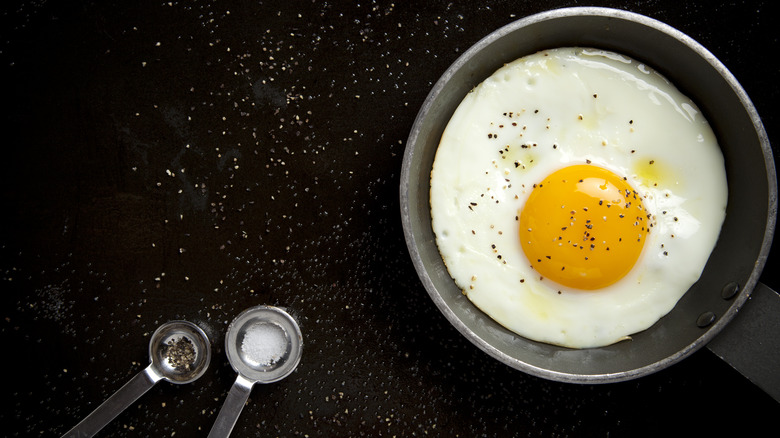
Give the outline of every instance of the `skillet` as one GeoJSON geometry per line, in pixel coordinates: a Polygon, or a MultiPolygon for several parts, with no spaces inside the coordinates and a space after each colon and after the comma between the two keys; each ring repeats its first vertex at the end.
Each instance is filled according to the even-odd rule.
{"type": "Polygon", "coordinates": [[[777,205],[776,174],[769,141],[760,119],[748,96],[730,72],[704,47],[674,28],[642,15],[608,8],[583,7],[553,10],[524,18],[497,30],[474,45],[451,66],[434,86],[418,114],[408,139],[402,169],[400,191],[401,213],[407,247],[421,281],[437,307],[461,334],[492,357],[518,370],[547,379],[573,383],[603,383],[623,381],[647,375],[676,363],[709,343],[734,317],[756,288],[766,291],[771,302],[780,302],[776,293],[757,283],[770,247],[775,226],[777,205]],[[655,68],[698,104],[717,135],[724,156],[729,187],[727,213],[719,239],[700,278],[679,301],[672,311],[647,330],[633,335],[631,341],[599,348],[576,350],[531,341],[508,331],[480,311],[462,294],[449,275],[438,252],[430,222],[429,197],[429,178],[435,152],[442,133],[450,117],[466,93],[505,63],[540,50],[563,46],[587,46],[611,50],[628,55],[655,68]]]}

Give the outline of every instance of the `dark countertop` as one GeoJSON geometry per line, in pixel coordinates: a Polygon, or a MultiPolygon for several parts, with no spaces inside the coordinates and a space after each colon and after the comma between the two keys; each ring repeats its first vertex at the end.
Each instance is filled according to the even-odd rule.
{"type": "MultiPolygon", "coordinates": [[[[233,436],[642,436],[670,432],[754,432],[776,427],[780,405],[705,348],[668,369],[640,379],[607,385],[576,385],[547,381],[521,373],[494,360],[460,336],[431,303],[407,255],[399,213],[398,188],[405,141],[418,110],[434,82],[459,55],[492,30],[532,13],[580,2],[295,2],[206,2],[4,2],[1,18],[0,67],[5,77],[1,198],[5,219],[0,241],[2,277],[2,340],[9,358],[0,422],[7,436],[60,436],[147,365],[148,336],[165,320],[186,319],[201,325],[213,342],[212,366],[200,380],[184,386],[160,382],[105,428],[101,436],[206,436],[236,375],[226,360],[223,344],[226,325],[243,309],[260,303],[285,306],[299,319],[304,337],[303,359],[295,372],[284,381],[255,387],[233,436]]],[[[691,2],[686,1],[592,2],[645,14],[679,28],[713,52],[737,77],[757,107],[776,153],[780,136],[776,9],[771,1],[691,2]]],[[[778,244],[774,245],[761,281],[778,291],[778,244]]]]}

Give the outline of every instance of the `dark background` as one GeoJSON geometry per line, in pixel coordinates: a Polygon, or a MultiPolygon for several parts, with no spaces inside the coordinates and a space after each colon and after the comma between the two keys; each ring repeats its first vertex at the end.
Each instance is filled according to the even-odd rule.
{"type": "MultiPolygon", "coordinates": [[[[775,146],[780,141],[777,8],[772,1],[609,1],[353,2],[115,1],[6,1],[1,8],[0,69],[4,78],[0,202],[5,222],[0,233],[2,318],[0,329],[6,372],[0,421],[5,436],[60,436],[147,365],[149,335],[167,319],[189,319],[204,328],[214,343],[211,367],[199,381],[183,386],[160,382],[103,430],[102,436],[206,436],[236,375],[223,353],[224,328],[241,310],[259,303],[285,306],[299,319],[304,335],[303,359],[295,372],[282,382],[255,386],[233,436],[635,436],[738,432],[747,436],[776,427],[780,405],[705,348],[667,370],[633,381],[604,385],[563,384],[526,375],[494,360],[460,336],[433,305],[409,261],[399,217],[398,186],[405,141],[418,110],[436,80],[461,53],[491,31],[530,14],[561,6],[611,6],[645,14],[674,26],[704,45],[732,71],[751,97],[775,146]]],[[[761,280],[778,291],[776,243],[761,280]]]]}

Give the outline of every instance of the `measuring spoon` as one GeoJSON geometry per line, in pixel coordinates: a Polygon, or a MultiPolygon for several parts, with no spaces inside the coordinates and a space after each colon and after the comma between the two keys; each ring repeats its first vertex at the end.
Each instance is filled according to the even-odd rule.
{"type": "Polygon", "coordinates": [[[183,384],[192,382],[202,376],[209,364],[211,354],[210,343],[204,331],[195,324],[185,321],[170,321],[160,326],[151,336],[149,347],[150,366],[135,376],[62,437],[89,437],[93,436],[125,409],[159,381],[163,379],[175,384],[183,384]]]}
{"type": "Polygon", "coordinates": [[[238,375],[236,380],[229,392],[208,437],[212,438],[229,436],[246,402],[255,383],[272,383],[287,377],[297,366],[300,361],[303,341],[300,329],[294,318],[281,308],[261,305],[250,308],[239,314],[228,326],[225,339],[225,347],[229,362],[238,375]]]}

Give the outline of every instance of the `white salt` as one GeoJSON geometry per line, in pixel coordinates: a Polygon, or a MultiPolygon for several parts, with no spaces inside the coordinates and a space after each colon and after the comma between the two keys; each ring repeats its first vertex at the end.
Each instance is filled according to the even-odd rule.
{"type": "Polygon", "coordinates": [[[268,366],[278,361],[285,354],[287,347],[287,342],[285,333],[278,325],[264,322],[251,325],[247,330],[241,345],[242,350],[248,358],[262,366],[268,366]]]}

